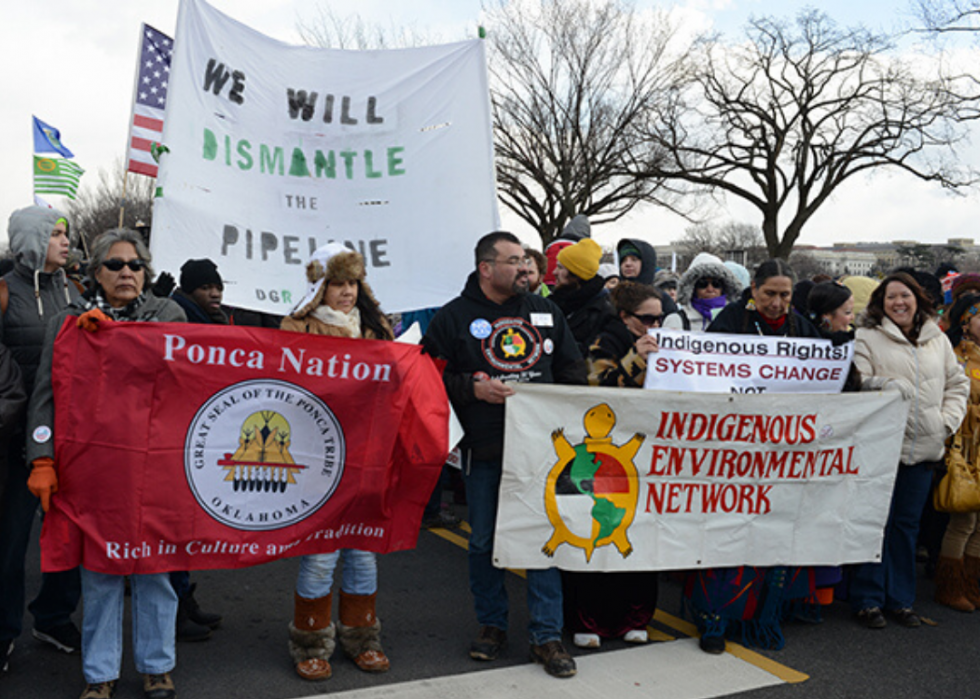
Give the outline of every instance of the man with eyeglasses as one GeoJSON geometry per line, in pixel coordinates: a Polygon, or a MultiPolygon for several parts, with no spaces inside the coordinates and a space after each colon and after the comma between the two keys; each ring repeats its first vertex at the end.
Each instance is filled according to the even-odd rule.
{"type": "MultiPolygon", "coordinates": [[[[15,211],[9,219],[8,234],[16,266],[0,282],[0,341],[9,348],[20,370],[28,397],[33,388],[41,353],[47,321],[55,316],[79,296],[79,290],[64,270],[70,249],[68,220],[56,210],[38,206],[32,206],[15,211]]],[[[0,665],[4,669],[15,640],[21,633],[25,599],[25,559],[38,501],[26,487],[30,469],[24,457],[26,415],[21,414],[6,443],[7,480],[0,500],[0,665]]],[[[69,571],[43,574],[40,592],[28,608],[34,617],[33,637],[67,654],[80,650],[81,636],[70,617],[82,596],[78,568],[69,571]]]]}
{"type": "MultiPolygon", "coordinates": [[[[471,658],[487,661],[497,659],[505,644],[508,621],[508,601],[504,584],[505,571],[494,566],[492,558],[494,533],[502,467],[505,400],[514,393],[511,383],[547,383],[586,384],[586,368],[563,316],[550,301],[528,292],[527,262],[519,240],[509,232],[493,232],[481,238],[476,247],[476,269],[470,275],[460,296],[448,303],[433,317],[422,343],[428,353],[447,362],[444,377],[447,392],[466,432],[460,445],[471,529],[469,544],[469,575],[478,623],[482,626],[469,651],[471,658]]],[[[575,663],[560,641],[563,627],[561,581],[558,569],[527,570],[529,629],[532,660],[542,664],[550,675],[568,678],[576,673],[575,663]]]]}

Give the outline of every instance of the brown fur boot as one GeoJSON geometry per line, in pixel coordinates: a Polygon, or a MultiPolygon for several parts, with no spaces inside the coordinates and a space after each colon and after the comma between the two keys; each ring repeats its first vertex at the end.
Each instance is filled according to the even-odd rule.
{"type": "Polygon", "coordinates": [[[314,599],[307,599],[296,594],[295,599],[294,621],[289,624],[289,650],[299,676],[308,680],[320,680],[327,679],[333,674],[329,659],[335,648],[336,643],[335,639],[336,633],[334,625],[331,621],[331,609],[332,595],[314,599]]]}
{"type": "Polygon", "coordinates": [[[968,554],[964,558],[964,570],[966,590],[965,591],[966,596],[975,607],[980,609],[980,557],[972,556],[968,554]]]}
{"type": "Polygon", "coordinates": [[[972,612],[975,608],[966,595],[964,564],[963,559],[955,559],[941,555],[938,560],[935,576],[936,589],[935,594],[935,601],[958,611],[965,612],[972,612]]]}
{"type": "Polygon", "coordinates": [[[390,667],[390,663],[382,648],[380,641],[380,623],[375,614],[376,594],[366,595],[349,595],[341,590],[338,630],[341,645],[346,655],[351,658],[360,669],[367,672],[386,672],[390,667]]]}

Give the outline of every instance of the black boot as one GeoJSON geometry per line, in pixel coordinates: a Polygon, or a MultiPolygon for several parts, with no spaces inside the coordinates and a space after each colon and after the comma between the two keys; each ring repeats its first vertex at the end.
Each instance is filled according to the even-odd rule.
{"type": "Polygon", "coordinates": [[[184,599],[180,600],[181,605],[186,608],[188,618],[196,624],[207,627],[212,630],[218,628],[223,618],[220,614],[206,612],[202,610],[196,601],[194,595],[196,588],[196,583],[191,585],[189,591],[184,599]]]}
{"type": "Polygon", "coordinates": [[[209,627],[199,624],[192,620],[189,615],[187,606],[184,600],[179,600],[176,621],[176,641],[187,642],[204,641],[211,637],[212,631],[209,627]]]}

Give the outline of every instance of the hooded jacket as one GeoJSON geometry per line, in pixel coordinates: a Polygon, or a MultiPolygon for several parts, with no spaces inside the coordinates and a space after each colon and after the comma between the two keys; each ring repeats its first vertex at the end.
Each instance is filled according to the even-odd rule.
{"type": "Polygon", "coordinates": [[[34,206],[15,211],[9,219],[8,234],[15,263],[14,270],[3,277],[8,287],[9,299],[6,312],[0,315],[0,341],[8,347],[21,370],[25,388],[29,395],[33,387],[42,349],[47,321],[58,314],[80,295],[62,268],[49,274],[43,271],[51,234],[58,220],[65,217],[57,210],[34,206]]]}
{"type": "Polygon", "coordinates": [[[584,357],[588,355],[589,347],[610,321],[618,318],[611,302],[609,292],[605,287],[605,281],[598,274],[578,287],[557,287],[548,298],[560,308],[564,314],[577,344],[580,354],[584,357]]]}
{"type": "Polygon", "coordinates": [[[471,451],[471,458],[479,460],[498,460],[502,456],[505,406],[477,400],[473,388],[474,381],[497,379],[505,382],[586,384],[586,369],[564,317],[556,306],[548,300],[532,294],[516,294],[500,304],[487,299],[480,286],[478,273],[472,272],[461,294],[439,310],[432,320],[422,341],[426,353],[448,362],[443,376],[447,391],[465,431],[460,448],[471,451]]]}
{"type": "Polygon", "coordinates": [[[902,379],[909,382],[916,390],[908,415],[902,448],[901,462],[908,465],[943,459],[945,440],[958,429],[966,413],[970,382],[957,360],[951,344],[934,321],[928,319],[923,325],[916,345],[909,341],[898,326],[886,316],[880,324],[857,329],[854,356],[854,363],[863,377],[879,377],[902,379]]]}
{"type": "MultiPolygon", "coordinates": [[[[666,329],[682,330],[687,329],[698,333],[704,331],[712,319],[705,319],[702,315],[692,304],[697,282],[703,278],[713,278],[722,282],[723,294],[730,303],[740,298],[741,285],[731,270],[717,256],[707,253],[701,253],[696,256],[687,270],[681,277],[678,287],[677,300],[678,312],[667,317],[662,325],[666,329]],[[689,323],[684,323],[684,316],[689,323]]],[[[717,309],[715,316],[721,311],[717,309]]]]}
{"type": "Polygon", "coordinates": [[[641,269],[637,278],[629,279],[621,275],[621,279],[637,282],[653,286],[657,267],[657,259],[656,252],[650,244],[640,239],[633,239],[623,238],[617,244],[617,259],[621,265],[623,255],[621,251],[625,245],[629,245],[635,248],[640,252],[641,269]]]}

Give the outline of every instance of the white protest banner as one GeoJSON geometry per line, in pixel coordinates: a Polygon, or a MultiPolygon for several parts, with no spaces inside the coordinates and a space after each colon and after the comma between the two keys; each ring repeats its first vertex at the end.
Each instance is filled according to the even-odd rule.
{"type": "Polygon", "coordinates": [[[537,569],[552,566],[578,571],[684,569],[741,565],[835,565],[879,560],[882,538],[901,449],[907,406],[896,393],[855,393],[828,395],[723,395],[518,384],[507,401],[504,454],[494,553],[495,566],[537,569]]]}
{"type": "Polygon", "coordinates": [[[853,342],[835,347],[828,339],[701,333],[667,330],[651,330],[659,345],[659,352],[649,355],[644,387],[662,390],[727,393],[840,393],[848,374],[853,354],[853,342]]]}
{"type": "Polygon", "coordinates": [[[492,134],[485,54],[482,40],[391,51],[343,51],[282,44],[227,17],[200,0],[181,0],[162,141],[169,150],[161,159],[151,241],[156,268],[176,273],[186,259],[208,257],[216,263],[225,283],[225,303],[285,315],[302,297],[306,286],[305,263],[314,249],[333,240],[345,244],[364,255],[369,282],[387,313],[441,305],[458,293],[473,265],[473,247],[481,235],[499,228],[494,182],[492,134]]]}

